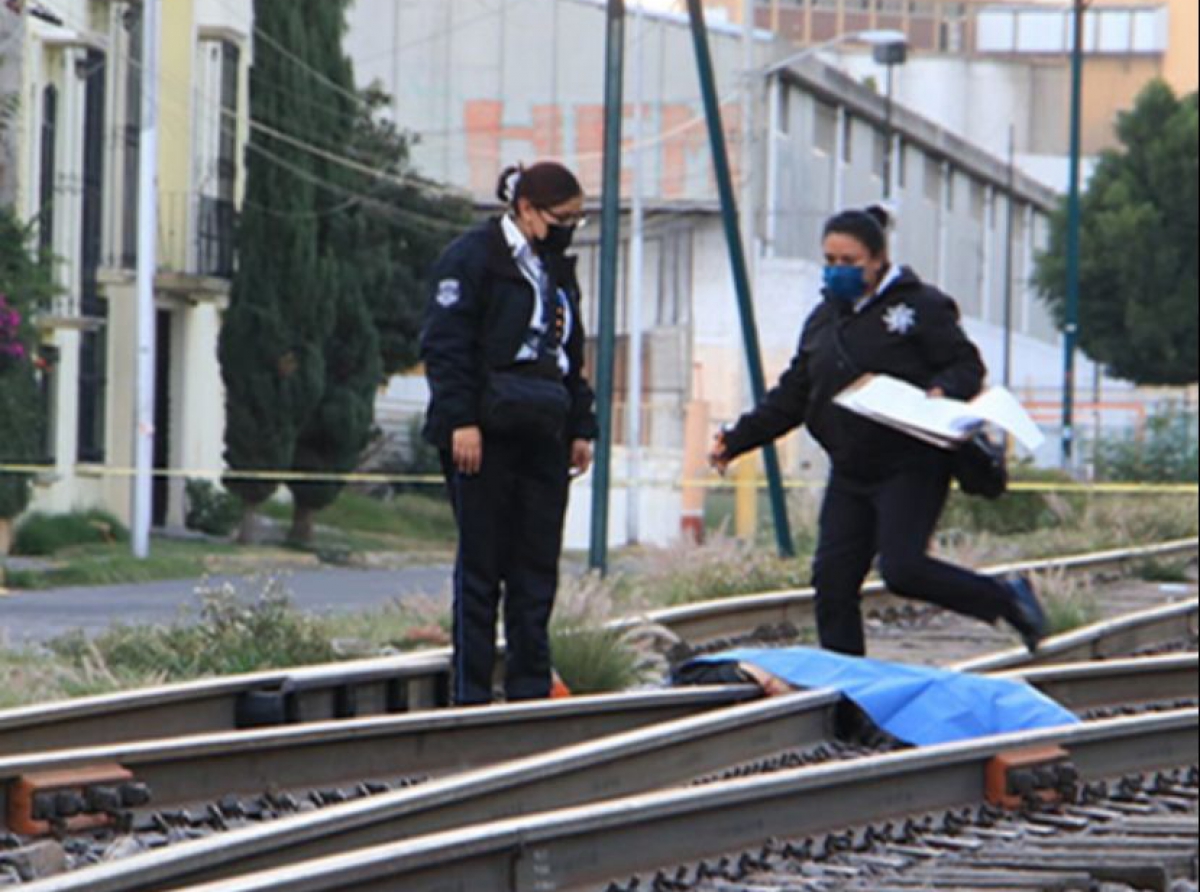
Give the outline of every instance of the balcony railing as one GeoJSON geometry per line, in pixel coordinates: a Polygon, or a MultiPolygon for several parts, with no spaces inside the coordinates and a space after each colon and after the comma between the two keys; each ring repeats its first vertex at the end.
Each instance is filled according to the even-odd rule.
{"type": "Polygon", "coordinates": [[[232,278],[235,267],[236,210],[232,202],[205,195],[187,194],[170,194],[159,197],[159,250],[158,265],[159,271],[194,276],[227,279],[232,278]]]}

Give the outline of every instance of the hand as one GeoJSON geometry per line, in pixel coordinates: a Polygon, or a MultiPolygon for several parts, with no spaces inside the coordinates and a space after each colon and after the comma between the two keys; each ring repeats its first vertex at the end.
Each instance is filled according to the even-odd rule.
{"type": "Polygon", "coordinates": [[[452,441],[452,456],[454,465],[458,472],[464,475],[471,476],[477,475],[481,470],[483,462],[483,435],[481,429],[477,426],[458,428],[454,431],[452,441]]]}
{"type": "Polygon", "coordinates": [[[756,682],[767,697],[784,696],[793,692],[794,688],[785,680],[751,664],[745,663],[740,663],[739,668],[756,682]]]}
{"type": "Polygon", "coordinates": [[[942,387],[933,387],[928,392],[928,397],[936,399],[943,398],[947,395],[942,387]]]}
{"type": "Polygon", "coordinates": [[[710,466],[720,474],[725,474],[732,460],[729,455],[724,431],[720,431],[716,436],[708,458],[710,466]]]}
{"type": "Polygon", "coordinates": [[[570,463],[572,476],[583,476],[590,470],[593,460],[593,447],[590,441],[582,439],[572,441],[570,463]]]}

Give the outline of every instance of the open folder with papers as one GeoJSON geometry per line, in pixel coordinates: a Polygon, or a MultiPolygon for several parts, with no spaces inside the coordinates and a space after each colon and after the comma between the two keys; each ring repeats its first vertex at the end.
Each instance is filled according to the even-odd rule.
{"type": "Polygon", "coordinates": [[[991,423],[1005,430],[1032,452],[1041,446],[1045,438],[1033,420],[1012,393],[1001,387],[992,388],[973,400],[966,402],[943,397],[932,397],[920,389],[903,381],[884,375],[865,375],[836,397],[837,404],[858,414],[943,448],[951,449],[972,437],[983,424],[991,423]]]}

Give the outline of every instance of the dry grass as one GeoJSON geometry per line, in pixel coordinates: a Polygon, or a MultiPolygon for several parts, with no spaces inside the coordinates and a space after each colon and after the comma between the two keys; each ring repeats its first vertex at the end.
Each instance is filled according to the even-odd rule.
{"type": "Polygon", "coordinates": [[[1067,573],[1060,569],[1033,574],[1033,583],[1041,598],[1048,618],[1048,634],[1057,635],[1098,622],[1103,618],[1103,612],[1097,599],[1094,584],[1090,577],[1067,573]]]}

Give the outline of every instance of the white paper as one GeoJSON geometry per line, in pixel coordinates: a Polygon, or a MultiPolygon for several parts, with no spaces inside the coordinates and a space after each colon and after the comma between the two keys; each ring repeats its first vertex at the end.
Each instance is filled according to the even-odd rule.
{"type": "Polygon", "coordinates": [[[1019,401],[1005,388],[995,387],[968,403],[948,398],[931,398],[924,391],[905,382],[885,375],[866,376],[837,397],[836,402],[845,408],[923,440],[948,448],[967,439],[983,424],[992,423],[1007,431],[1032,452],[1041,446],[1045,438],[1019,401]]]}

